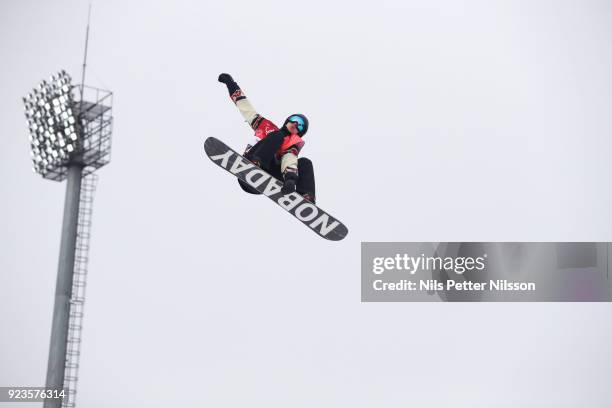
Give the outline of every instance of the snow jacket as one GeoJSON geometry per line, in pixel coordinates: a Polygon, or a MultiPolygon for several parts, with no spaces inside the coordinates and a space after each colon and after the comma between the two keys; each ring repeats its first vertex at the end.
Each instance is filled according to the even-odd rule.
{"type": "MultiPolygon", "coordinates": [[[[231,98],[236,105],[245,120],[255,132],[254,135],[255,139],[253,144],[265,138],[269,134],[280,129],[273,122],[258,114],[242,91],[239,89],[231,94],[231,98]]],[[[297,172],[298,155],[305,143],[300,136],[291,134],[285,137],[281,146],[276,154],[276,158],[280,163],[283,175],[286,171],[297,172]]]]}

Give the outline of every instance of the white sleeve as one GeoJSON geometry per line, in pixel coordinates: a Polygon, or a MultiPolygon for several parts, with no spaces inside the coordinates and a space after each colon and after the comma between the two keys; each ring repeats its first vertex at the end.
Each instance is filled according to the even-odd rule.
{"type": "Polygon", "coordinates": [[[250,126],[253,121],[258,115],[256,111],[247,98],[237,100],[236,104],[241,114],[245,120],[250,126]]]}
{"type": "Polygon", "coordinates": [[[286,171],[293,172],[297,173],[298,169],[298,158],[293,152],[289,151],[282,156],[281,163],[281,172],[284,174],[286,171]]]}

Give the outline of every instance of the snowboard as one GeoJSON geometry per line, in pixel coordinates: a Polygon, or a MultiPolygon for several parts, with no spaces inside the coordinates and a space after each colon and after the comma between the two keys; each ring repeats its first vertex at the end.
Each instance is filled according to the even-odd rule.
{"type": "Polygon", "coordinates": [[[281,192],[283,183],[264,170],[258,167],[221,141],[213,137],[208,137],[204,144],[205,153],[213,162],[273,201],[321,237],[334,241],[342,240],[348,233],[347,227],[338,220],[311,202],[302,197],[299,193],[295,192],[285,195],[281,192]]]}

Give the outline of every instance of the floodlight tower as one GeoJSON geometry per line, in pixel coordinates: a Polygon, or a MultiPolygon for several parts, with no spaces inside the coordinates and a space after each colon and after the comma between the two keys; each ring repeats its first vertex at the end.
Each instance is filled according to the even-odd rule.
{"type": "Polygon", "coordinates": [[[25,113],[30,133],[31,153],[34,171],[46,179],[57,181],[67,180],[55,297],[46,384],[46,389],[65,389],[68,395],[62,399],[46,399],[44,408],[73,407],[75,398],[78,364],[80,352],[80,335],[89,244],[89,229],[91,221],[91,207],[96,179],[95,171],[110,161],[112,122],[112,92],[80,85],[73,86],[69,75],[64,70],[51,76],[49,81],[44,80],[24,98],[25,113]],[[74,90],[78,91],[79,99],[74,97],[74,90]]]}

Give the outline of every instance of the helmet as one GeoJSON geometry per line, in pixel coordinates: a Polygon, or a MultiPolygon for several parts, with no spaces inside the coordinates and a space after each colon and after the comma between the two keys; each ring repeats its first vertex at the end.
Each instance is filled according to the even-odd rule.
{"type": "Polygon", "coordinates": [[[297,125],[298,131],[299,136],[303,136],[307,132],[309,123],[307,118],[302,114],[293,114],[287,118],[284,123],[284,127],[287,123],[291,122],[295,123],[297,125]]]}

